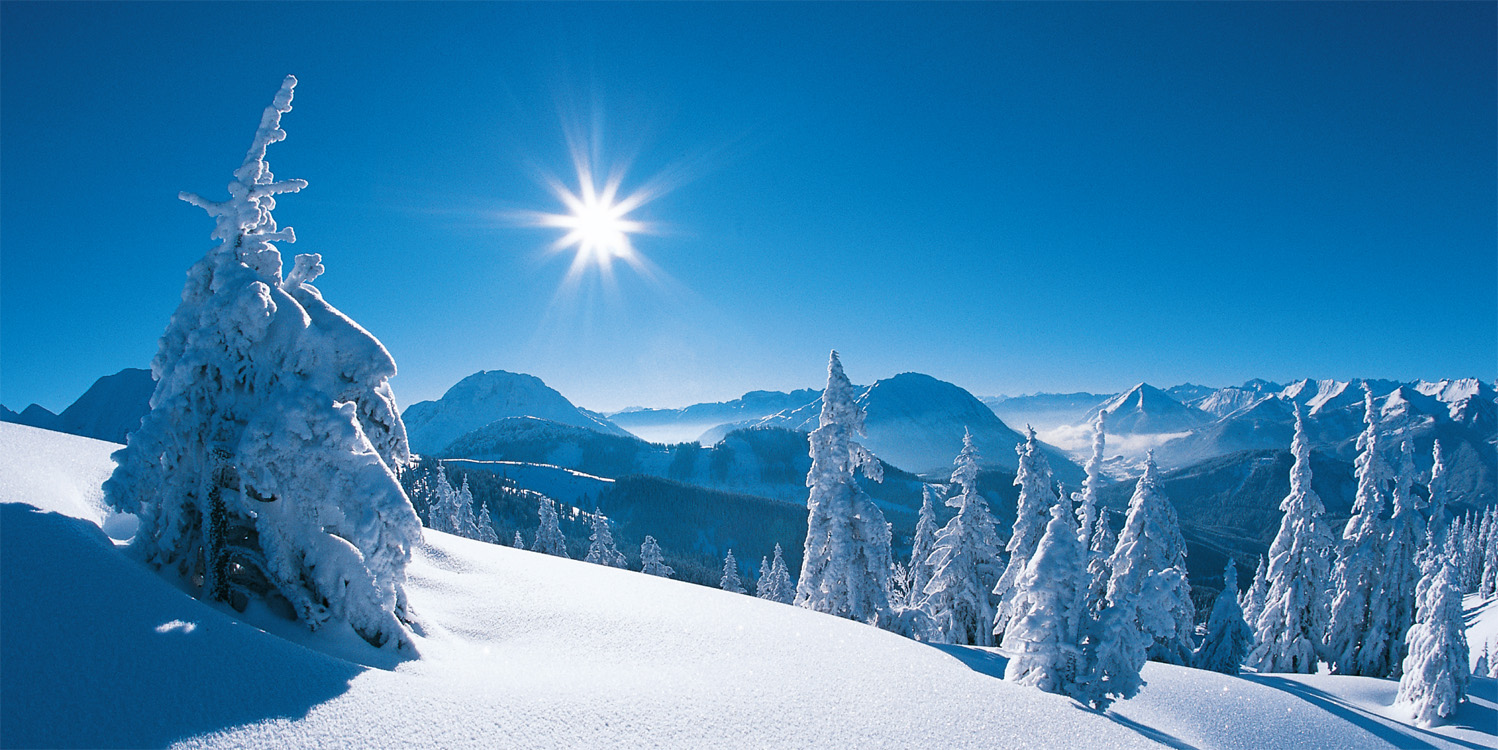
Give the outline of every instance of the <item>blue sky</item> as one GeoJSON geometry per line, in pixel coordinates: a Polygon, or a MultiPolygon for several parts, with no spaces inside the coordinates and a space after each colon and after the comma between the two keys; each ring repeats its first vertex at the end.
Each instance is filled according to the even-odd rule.
{"type": "Polygon", "coordinates": [[[1498,90],[1494,3],[1016,4],[30,4],[5,2],[0,20],[0,402],[62,409],[99,375],[149,363],[189,267],[209,246],[210,219],[174,198],[179,189],[220,197],[282,75],[300,78],[286,140],[268,155],[277,176],[308,179],[309,189],[282,199],[275,215],[301,239],[282,252],[321,252],[329,272],[317,282],[329,300],[385,341],[401,369],[393,384],[402,403],[436,397],[468,372],[493,368],[534,373],[584,407],[668,406],[820,384],[831,347],[860,383],[915,369],[984,394],[1119,389],[1136,382],[1226,384],[1257,377],[1493,378],[1498,371],[1498,90]],[[630,191],[658,176],[672,188],[634,214],[661,230],[634,240],[651,273],[619,268],[610,288],[591,275],[567,287],[568,257],[545,252],[559,232],[519,225],[516,212],[561,210],[543,176],[574,180],[564,132],[584,133],[630,191]]]}

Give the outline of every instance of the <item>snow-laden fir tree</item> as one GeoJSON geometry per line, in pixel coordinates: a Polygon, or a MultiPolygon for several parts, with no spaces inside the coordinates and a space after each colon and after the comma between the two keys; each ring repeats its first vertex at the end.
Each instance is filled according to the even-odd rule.
{"type": "Polygon", "coordinates": [[[559,521],[555,503],[551,498],[540,496],[538,502],[538,515],[539,521],[536,535],[530,550],[565,558],[569,557],[566,548],[565,539],[559,527],[559,521]]]}
{"type": "Polygon", "coordinates": [[[1105,447],[1105,426],[1106,412],[1100,410],[1093,422],[1092,452],[1085,466],[1086,477],[1083,483],[1081,492],[1074,494],[1073,499],[1078,505],[1076,511],[1079,524],[1078,532],[1080,541],[1089,552],[1089,561],[1091,557],[1091,539],[1096,529],[1098,510],[1098,494],[1103,484],[1102,469],[1105,447]]]}
{"type": "Polygon", "coordinates": [[[892,614],[888,598],[888,578],[891,567],[890,530],[881,511],[854,478],[858,469],[871,479],[882,481],[882,465],[854,437],[864,434],[864,410],[854,401],[854,390],[845,373],[835,350],[829,356],[828,381],[823,394],[819,425],[809,436],[812,465],[806,481],[810,490],[808,500],[808,531],[795,604],[813,610],[863,622],[889,624],[892,614]]]}
{"type": "Polygon", "coordinates": [[[973,443],[971,433],[965,431],[963,447],[954,462],[955,468],[951,478],[959,491],[945,502],[959,511],[936,535],[931,552],[926,561],[931,571],[930,579],[922,590],[925,597],[924,607],[936,624],[942,640],[952,644],[987,646],[995,645],[992,628],[995,611],[991,590],[1001,572],[999,545],[993,517],[978,488],[979,454],[973,443]]]}
{"type": "Polygon", "coordinates": [[[1466,698],[1470,676],[1469,653],[1463,616],[1462,595],[1456,580],[1455,545],[1451,544],[1440,554],[1433,580],[1421,588],[1417,619],[1406,635],[1410,650],[1402,664],[1402,671],[1396,705],[1410,712],[1418,725],[1428,727],[1452,715],[1466,698]]]}
{"type": "Polygon", "coordinates": [[[673,568],[665,564],[661,550],[655,539],[647,534],[642,542],[641,551],[642,573],[667,578],[672,577],[675,572],[673,568]]]}
{"type": "Polygon", "coordinates": [[[1328,618],[1330,573],[1333,537],[1325,518],[1325,507],[1311,485],[1310,450],[1300,409],[1297,404],[1295,432],[1290,450],[1294,459],[1290,474],[1290,491],[1280,505],[1283,515],[1279,530],[1270,548],[1267,575],[1268,584],[1257,615],[1249,623],[1254,630],[1254,645],[1246,663],[1261,672],[1315,673],[1328,618]]]}
{"type": "Polygon", "coordinates": [[[492,544],[498,544],[500,540],[497,531],[493,525],[492,516],[489,510],[487,503],[481,505],[481,509],[478,518],[477,523],[479,535],[477,540],[492,544]]]}
{"type": "Polygon", "coordinates": [[[1473,665],[1472,676],[1487,677],[1491,667],[1490,663],[1491,657],[1488,644],[1484,642],[1482,651],[1478,658],[1473,665]]]}
{"type": "Polygon", "coordinates": [[[1482,572],[1480,577],[1479,594],[1485,598],[1492,598],[1498,594],[1498,505],[1487,509],[1482,531],[1479,538],[1482,550],[1481,563],[1482,572]]]}
{"type": "Polygon", "coordinates": [[[115,457],[118,466],[103,487],[106,503],[141,520],[131,548],[144,560],[179,577],[194,594],[244,609],[251,597],[261,597],[315,629],[340,620],[373,645],[413,651],[404,591],[405,569],[421,525],[393,470],[410,463],[405,431],[388,382],[397,368],[382,343],[326,302],[312,282],[324,271],[319,254],[299,255],[285,278],[277,242],[294,242],[292,228],[278,228],[272,215],[276,195],[301,190],[305,180],[275,180],[265,160],[267,147],[286,138],[279,121],[290,109],[296,78],[288,76],[265,113],[222,203],[185,193],[179,197],[215,217],[217,245],[193,266],[151,366],[156,383],[149,413],[115,457]]]}
{"type": "Polygon", "coordinates": [[[1117,536],[1110,523],[1110,509],[1100,507],[1096,524],[1090,540],[1087,573],[1088,581],[1087,600],[1089,615],[1096,618],[1105,605],[1109,579],[1111,575],[1109,559],[1117,544],[1117,536]]]}
{"type": "Polygon", "coordinates": [[[1269,582],[1268,566],[1265,558],[1260,556],[1249,588],[1244,591],[1240,598],[1240,608],[1248,622],[1257,622],[1263,610],[1264,604],[1268,596],[1269,582]]]}
{"type": "Polygon", "coordinates": [[[1010,656],[1005,672],[1005,680],[1035,687],[1048,692],[1073,695],[1079,692],[1078,681],[1084,677],[1085,662],[1079,647],[1082,626],[1087,620],[1084,584],[1085,548],[1078,536],[1071,509],[1062,503],[1054,503],[1050,510],[1051,519],[1030,561],[1013,590],[1014,618],[1004,633],[1002,647],[1010,656]]]}
{"type": "Polygon", "coordinates": [[[1387,647],[1371,629],[1374,610],[1380,606],[1378,595],[1382,588],[1382,570],[1386,541],[1386,522],[1381,518],[1387,504],[1385,485],[1390,475],[1382,457],[1378,429],[1378,417],[1371,390],[1364,384],[1365,428],[1356,442],[1360,452],[1354,464],[1358,483],[1351,517],[1343,530],[1342,541],[1332,575],[1332,601],[1329,626],[1325,639],[1326,655],[1334,673],[1382,677],[1388,673],[1387,647]]]}
{"type": "MultiPolygon", "coordinates": [[[[1429,557],[1434,560],[1445,546],[1445,539],[1452,526],[1453,519],[1449,510],[1449,469],[1445,462],[1441,444],[1438,440],[1433,443],[1431,472],[1427,487],[1427,495],[1426,506],[1429,532],[1436,542],[1435,548],[1430,550],[1429,557]]],[[[1459,557],[1464,550],[1459,547],[1457,551],[1459,557]]]]}
{"type": "Polygon", "coordinates": [[[585,558],[586,562],[618,568],[627,568],[625,556],[618,550],[611,533],[608,520],[602,513],[595,509],[592,519],[592,533],[590,537],[590,547],[585,558]]]}
{"type": "Polygon", "coordinates": [[[1426,540],[1426,524],[1419,507],[1420,503],[1412,490],[1415,469],[1411,445],[1407,440],[1402,443],[1399,471],[1395,478],[1393,495],[1394,509],[1389,528],[1383,560],[1381,587],[1376,606],[1371,608],[1369,643],[1365,643],[1364,650],[1370,675],[1399,678],[1406,650],[1404,638],[1415,618],[1416,587],[1420,579],[1420,568],[1416,559],[1426,540]],[[1382,644],[1383,654],[1375,655],[1370,649],[1372,643],[1382,644]]]}
{"type": "Polygon", "coordinates": [[[1113,593],[1127,589],[1137,596],[1139,626],[1151,635],[1153,642],[1149,650],[1149,658],[1179,664],[1189,663],[1193,649],[1194,611],[1186,572],[1186,553],[1175,510],[1159,486],[1158,471],[1151,451],[1129,504],[1124,526],[1109,564],[1112,571],[1109,593],[1110,602],[1117,599],[1113,593]]]}
{"type": "Polygon", "coordinates": [[[756,598],[767,598],[763,595],[769,592],[769,584],[770,563],[768,556],[762,556],[759,572],[755,578],[755,587],[754,594],[756,598]]]}
{"type": "Polygon", "coordinates": [[[1015,614],[1012,606],[1013,592],[1049,522],[1051,505],[1059,501],[1052,487],[1052,474],[1048,463],[1038,448],[1035,431],[1027,425],[1027,440],[1016,447],[1019,460],[1014,484],[1020,488],[1017,504],[1017,513],[1010,538],[1005,548],[1009,559],[992,592],[997,596],[996,615],[992,628],[995,635],[1001,635],[1015,614]]]}
{"type": "Polygon", "coordinates": [[[1253,632],[1244,620],[1242,611],[1238,603],[1237,569],[1234,562],[1230,557],[1224,572],[1224,588],[1217,598],[1209,617],[1204,640],[1196,652],[1194,667],[1229,674],[1238,674],[1254,638],[1253,632]]]}
{"type": "Polygon", "coordinates": [[[730,548],[724,559],[722,576],[720,580],[720,588],[729,592],[742,594],[747,593],[738,569],[738,563],[730,548]]]}
{"type": "Polygon", "coordinates": [[[934,505],[937,491],[931,484],[923,484],[922,489],[923,499],[912,543],[912,550],[909,569],[911,579],[909,600],[905,604],[912,607],[922,607],[925,600],[924,590],[931,578],[932,569],[928,561],[934,547],[937,528],[934,505]]]}
{"type": "Polygon", "coordinates": [[[756,597],[787,604],[793,603],[795,595],[795,586],[791,580],[780,546],[777,542],[771,561],[766,569],[763,565],[756,591],[756,597]]]}
{"type": "Polygon", "coordinates": [[[514,534],[513,546],[518,549],[527,549],[520,531],[516,530],[514,534]]]}

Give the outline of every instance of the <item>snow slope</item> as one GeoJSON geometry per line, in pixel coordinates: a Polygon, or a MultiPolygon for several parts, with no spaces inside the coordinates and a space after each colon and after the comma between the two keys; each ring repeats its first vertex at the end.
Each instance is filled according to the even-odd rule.
{"type": "Polygon", "coordinates": [[[702,587],[431,533],[410,567],[410,599],[423,624],[420,659],[384,669],[359,665],[360,653],[336,632],[308,636],[289,623],[278,628],[297,643],[249,626],[229,612],[192,599],[119,552],[90,521],[53,511],[79,508],[49,485],[84,486],[107,475],[107,444],[62,442],[47,434],[25,434],[49,459],[27,463],[0,451],[0,553],[0,745],[74,747],[179,745],[185,747],[622,747],[1243,748],[1468,748],[1494,745],[1493,680],[1479,681],[1486,694],[1462,710],[1456,724],[1427,733],[1383,718],[1363,705],[1392,695],[1393,683],[1357,677],[1236,678],[1162,665],[1148,665],[1144,693],[1104,714],[1084,710],[1069,700],[1002,682],[1003,656],[974,648],[933,647],[816,613],[702,587]],[[15,501],[26,492],[41,510],[15,501]]]}

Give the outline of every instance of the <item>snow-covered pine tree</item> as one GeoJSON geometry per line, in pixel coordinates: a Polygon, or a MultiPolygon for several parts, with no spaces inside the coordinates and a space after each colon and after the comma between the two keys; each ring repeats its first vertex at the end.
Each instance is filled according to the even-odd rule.
{"type": "Polygon", "coordinates": [[[516,530],[514,534],[513,542],[513,546],[518,549],[527,549],[520,531],[516,530]]]}
{"type": "Polygon", "coordinates": [[[1005,680],[1035,687],[1048,692],[1070,695],[1078,694],[1085,663],[1079,645],[1082,626],[1087,619],[1084,584],[1085,548],[1079,539],[1070,507],[1058,502],[1050,507],[1051,518],[1028,565],[1013,590],[1014,618],[1004,632],[1002,648],[1011,655],[1005,671],[1005,680]]]}
{"type": "Polygon", "coordinates": [[[1342,532],[1342,541],[1332,575],[1333,596],[1328,631],[1325,638],[1326,655],[1334,673],[1382,677],[1388,674],[1387,647],[1371,630],[1374,609],[1379,607],[1378,594],[1382,587],[1381,572],[1386,544],[1385,522],[1381,517],[1386,505],[1385,486],[1389,473],[1382,457],[1378,429],[1378,416],[1370,389],[1364,383],[1365,429],[1356,442],[1360,453],[1354,465],[1358,483],[1351,517],[1342,532]]]}
{"type": "Polygon", "coordinates": [[[474,498],[470,488],[467,475],[465,474],[460,488],[456,493],[456,504],[454,516],[455,533],[466,538],[483,541],[483,534],[478,525],[478,519],[473,509],[474,498]]]}
{"type": "Polygon", "coordinates": [[[1079,539],[1089,553],[1089,562],[1091,558],[1091,539],[1096,529],[1098,510],[1098,493],[1103,484],[1102,469],[1105,447],[1105,426],[1106,412],[1100,410],[1093,422],[1092,452],[1085,466],[1086,477],[1083,483],[1081,492],[1072,497],[1078,504],[1076,511],[1079,523],[1079,539]]]}
{"type": "Polygon", "coordinates": [[[1453,543],[1442,552],[1433,580],[1421,588],[1417,619],[1406,635],[1410,650],[1402,664],[1402,672],[1396,704],[1410,712],[1418,725],[1428,727],[1452,715],[1461,702],[1465,702],[1470,676],[1469,651],[1463,619],[1462,594],[1457,585],[1455,559],[1456,549],[1453,543]]]}
{"type": "Polygon", "coordinates": [[[768,598],[766,595],[770,592],[771,585],[769,581],[771,566],[768,556],[762,556],[761,563],[755,582],[754,596],[761,599],[768,598]]]}
{"type": "Polygon", "coordinates": [[[305,180],[275,180],[265,160],[267,147],[286,138],[279,121],[291,108],[295,77],[287,76],[262,120],[222,203],[184,192],[180,198],[214,216],[216,245],[190,269],[180,302],[162,336],[152,366],[156,386],[148,415],[115,457],[118,466],[103,487],[106,503],[141,520],[131,548],[152,566],[174,572],[197,596],[224,601],[242,611],[252,596],[271,600],[315,630],[331,621],[344,621],[369,643],[409,654],[413,649],[403,583],[412,545],[420,541],[421,525],[393,470],[410,462],[405,431],[387,380],[396,373],[395,363],[380,342],[325,301],[312,282],[324,271],[319,254],[299,255],[286,278],[275,242],[294,242],[292,229],[278,229],[272,214],[276,195],[301,190],[305,180]]]}
{"type": "Polygon", "coordinates": [[[720,580],[720,588],[729,592],[742,594],[747,593],[743,585],[736,560],[730,548],[724,559],[722,576],[720,580]]]}
{"type": "Polygon", "coordinates": [[[1366,643],[1364,648],[1365,664],[1370,665],[1368,675],[1396,678],[1400,676],[1405,652],[1405,636],[1415,619],[1416,588],[1420,578],[1420,567],[1415,559],[1426,542],[1426,525],[1412,488],[1415,469],[1410,441],[1402,442],[1399,472],[1395,477],[1393,496],[1394,506],[1384,553],[1378,606],[1371,609],[1370,631],[1376,634],[1367,640],[1381,645],[1383,654],[1373,654],[1366,643]]]}
{"type": "Polygon", "coordinates": [[[906,605],[912,607],[922,607],[925,600],[924,589],[931,579],[932,569],[927,561],[934,547],[937,530],[934,506],[937,491],[931,484],[922,484],[923,498],[912,543],[912,551],[909,569],[911,578],[910,595],[906,605]]]}
{"type": "Polygon", "coordinates": [[[1109,589],[1109,603],[1121,600],[1126,588],[1137,603],[1137,624],[1154,638],[1148,658],[1180,664],[1188,663],[1193,650],[1194,609],[1187,580],[1185,548],[1174,509],[1159,487],[1158,471],[1151,451],[1128,507],[1125,523],[1116,548],[1109,562],[1112,573],[1109,589]]]}
{"type": "Polygon", "coordinates": [[[559,521],[555,503],[551,498],[540,496],[538,502],[538,514],[539,522],[535,539],[530,550],[565,558],[569,557],[566,550],[565,539],[559,527],[559,521]]]}
{"type": "Polygon", "coordinates": [[[882,467],[876,458],[852,438],[864,434],[864,410],[854,401],[854,390],[845,373],[835,350],[829,356],[827,385],[823,393],[819,425],[809,436],[812,465],[806,481],[810,490],[808,500],[808,526],[802,570],[795,598],[795,605],[840,617],[878,624],[890,624],[892,613],[888,598],[888,578],[891,567],[889,527],[882,512],[854,479],[857,469],[876,481],[882,480],[882,467]]]}
{"type": "MultiPolygon", "coordinates": [[[[1452,527],[1453,519],[1448,507],[1449,495],[1449,470],[1445,462],[1441,444],[1438,440],[1433,443],[1431,472],[1427,487],[1427,525],[1437,546],[1430,550],[1429,558],[1434,560],[1444,548],[1446,537],[1452,527]]],[[[1458,558],[1457,562],[1460,571],[1460,557],[1464,550],[1459,545],[1457,551],[1458,558]]]]}
{"type": "Polygon", "coordinates": [[[1015,448],[1020,458],[1014,483],[1020,490],[1017,505],[1017,514],[1006,549],[1008,561],[992,592],[997,596],[996,615],[992,628],[995,635],[1001,635],[1015,614],[1011,605],[1013,591],[1049,522],[1051,505],[1059,501],[1052,487],[1052,475],[1048,463],[1038,448],[1034,429],[1027,425],[1027,440],[1015,448]]]}
{"type": "Polygon", "coordinates": [[[671,578],[675,573],[674,569],[664,563],[662,553],[655,539],[647,534],[642,542],[641,553],[642,573],[667,578],[671,578]]]}
{"type": "Polygon", "coordinates": [[[1490,506],[1486,512],[1483,527],[1480,537],[1482,551],[1481,560],[1482,573],[1480,577],[1479,594],[1485,598],[1492,598],[1498,594],[1498,506],[1490,506]]]}
{"type": "Polygon", "coordinates": [[[452,486],[445,472],[445,467],[439,461],[434,476],[429,476],[427,483],[429,490],[428,527],[434,530],[452,534],[456,534],[457,524],[458,500],[456,491],[452,486]]]}
{"type": "Polygon", "coordinates": [[[500,542],[497,531],[493,525],[492,517],[487,504],[482,504],[481,508],[477,521],[479,535],[477,540],[492,544],[497,544],[500,542]]]}
{"type": "Polygon", "coordinates": [[[1488,644],[1484,642],[1482,651],[1478,658],[1473,665],[1472,676],[1487,677],[1491,669],[1491,656],[1488,644]]]}
{"type": "Polygon", "coordinates": [[[1217,598],[1209,617],[1205,638],[1195,654],[1195,664],[1197,668],[1229,674],[1238,674],[1245,658],[1254,640],[1253,632],[1245,622],[1238,601],[1237,570],[1234,562],[1230,557],[1224,572],[1224,588],[1217,598]]]}
{"type": "Polygon", "coordinates": [[[762,570],[756,594],[760,598],[787,604],[792,603],[795,597],[796,588],[791,579],[778,542],[767,570],[762,570]]]}
{"type": "Polygon", "coordinates": [[[627,564],[624,556],[617,548],[612,536],[607,518],[596,508],[592,518],[592,531],[589,550],[585,558],[586,562],[618,568],[626,568],[627,564]]]}
{"type": "Polygon", "coordinates": [[[1270,548],[1267,575],[1268,584],[1257,616],[1249,622],[1254,631],[1253,650],[1245,663],[1262,672],[1315,673],[1328,618],[1330,573],[1333,537],[1325,518],[1325,507],[1311,485],[1310,450],[1300,409],[1297,404],[1295,431],[1291,447],[1294,460],[1290,473],[1290,491],[1280,505],[1283,515],[1279,530],[1270,548]]]}
{"type": "Polygon", "coordinates": [[[1110,509],[1100,507],[1095,528],[1089,546],[1089,558],[1087,568],[1088,584],[1087,599],[1089,616],[1097,617],[1105,605],[1110,576],[1109,559],[1117,544],[1117,536],[1110,524],[1110,509]]]}
{"type": "Polygon", "coordinates": [[[931,571],[930,580],[921,592],[925,597],[924,607],[940,632],[940,638],[950,644],[994,646],[992,623],[995,616],[994,603],[990,592],[1000,573],[1000,556],[995,524],[986,502],[979,492],[977,484],[979,454],[969,432],[965,432],[963,447],[956,459],[952,481],[960,490],[945,503],[958,509],[958,513],[935,536],[932,551],[926,561],[931,571]]]}
{"type": "Polygon", "coordinates": [[[1243,592],[1240,598],[1240,608],[1248,622],[1257,622],[1263,610],[1264,604],[1268,596],[1269,580],[1267,562],[1264,556],[1259,556],[1255,573],[1249,588],[1243,592]]]}

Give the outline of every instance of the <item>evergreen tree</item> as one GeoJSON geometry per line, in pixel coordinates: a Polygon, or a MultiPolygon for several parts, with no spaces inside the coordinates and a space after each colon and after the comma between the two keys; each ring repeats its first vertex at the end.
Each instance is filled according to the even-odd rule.
{"type": "Polygon", "coordinates": [[[1087,617],[1083,583],[1085,554],[1069,507],[1057,502],[1050,509],[1051,519],[1014,591],[1015,617],[1004,633],[1002,647],[1011,656],[1005,671],[1005,680],[1035,687],[1048,692],[1077,695],[1085,661],[1078,646],[1082,626],[1087,617]]]}
{"type": "Polygon", "coordinates": [[[1456,581],[1455,545],[1450,545],[1443,552],[1433,580],[1421,588],[1417,619],[1407,634],[1409,653],[1404,660],[1396,705],[1409,710],[1418,725],[1428,727],[1452,715],[1460,703],[1465,702],[1470,679],[1468,646],[1463,619],[1462,596],[1456,581]]]}
{"type": "Polygon", "coordinates": [[[514,532],[513,546],[518,549],[527,549],[521,534],[518,530],[514,532]]]}
{"type": "Polygon", "coordinates": [[[595,509],[592,520],[592,531],[589,550],[585,558],[586,562],[617,568],[627,568],[625,556],[617,549],[610,530],[608,520],[602,513],[595,509]]]}
{"type": "Polygon", "coordinates": [[[671,579],[675,572],[673,568],[665,564],[661,551],[655,539],[647,534],[642,544],[641,551],[642,573],[671,579]]]}
{"type": "Polygon", "coordinates": [[[555,503],[551,498],[540,496],[538,503],[538,516],[539,520],[537,533],[530,550],[565,558],[569,557],[566,550],[565,539],[559,527],[559,521],[555,503]]]}
{"type": "Polygon", "coordinates": [[[1498,594],[1498,506],[1490,506],[1485,515],[1485,519],[1479,539],[1482,551],[1479,593],[1483,598],[1492,598],[1498,594]]]}
{"type": "Polygon", "coordinates": [[[1365,429],[1356,442],[1360,453],[1355,463],[1358,484],[1351,516],[1342,534],[1342,542],[1332,576],[1333,596],[1329,626],[1325,640],[1326,652],[1334,673],[1383,677],[1388,673],[1387,646],[1371,628],[1375,611],[1379,606],[1378,595],[1382,587],[1381,572],[1386,545],[1385,522],[1380,518],[1386,506],[1385,484],[1389,474],[1382,457],[1378,432],[1378,418],[1370,388],[1364,383],[1365,429]]]}
{"type": "Polygon", "coordinates": [[[1088,584],[1087,599],[1089,615],[1096,618],[1105,606],[1109,580],[1111,576],[1109,565],[1109,559],[1117,544],[1117,536],[1112,529],[1109,518],[1111,510],[1100,507],[1096,524],[1089,547],[1089,559],[1087,567],[1088,584]]]}
{"type": "Polygon", "coordinates": [[[1005,549],[1010,557],[993,591],[997,598],[997,612],[993,627],[995,635],[1001,635],[1015,614],[1012,607],[1013,591],[1049,522],[1050,506],[1059,500],[1052,489],[1052,474],[1047,462],[1038,448],[1034,429],[1027,425],[1027,441],[1015,448],[1020,457],[1014,484],[1020,487],[1017,503],[1017,514],[1010,538],[1005,549]]]}
{"type": "Polygon", "coordinates": [[[979,492],[977,484],[980,457],[969,432],[965,432],[963,446],[956,460],[952,480],[960,492],[947,500],[947,505],[957,508],[958,512],[936,535],[931,553],[926,562],[932,571],[930,580],[922,591],[926,597],[924,606],[945,642],[966,645],[991,646],[995,643],[992,630],[995,610],[990,592],[999,575],[999,546],[994,522],[986,501],[979,492]]]}
{"type": "Polygon", "coordinates": [[[1250,588],[1243,592],[1240,598],[1240,608],[1248,622],[1257,622],[1263,610],[1269,587],[1269,577],[1266,559],[1260,555],[1250,588]]]}
{"type": "Polygon", "coordinates": [[[1330,573],[1333,538],[1325,519],[1325,508],[1311,485],[1310,450],[1300,409],[1297,403],[1295,432],[1291,448],[1294,459],[1290,474],[1290,492],[1280,505],[1283,515],[1279,530],[1270,548],[1266,590],[1259,613],[1249,621],[1254,630],[1254,646],[1247,663],[1260,672],[1315,673],[1328,618],[1330,573]]]}
{"type": "Polygon", "coordinates": [[[1224,587],[1215,602],[1208,621],[1206,636],[1195,654],[1195,664],[1197,668],[1229,674],[1238,674],[1244,659],[1254,639],[1253,632],[1245,622],[1238,603],[1237,574],[1235,563],[1229,559],[1224,572],[1224,587]]]}
{"type": "Polygon", "coordinates": [[[747,593],[743,585],[738,569],[738,564],[730,548],[725,556],[723,567],[723,574],[720,580],[720,588],[729,592],[742,594],[747,593]]]}
{"type": "Polygon", "coordinates": [[[481,508],[477,523],[479,535],[477,538],[481,541],[492,544],[499,544],[499,539],[497,531],[493,525],[492,517],[487,504],[481,504],[481,508]]]}
{"type": "Polygon", "coordinates": [[[1150,451],[1145,468],[1130,501],[1124,527],[1109,563],[1112,570],[1109,592],[1110,603],[1124,599],[1122,592],[1126,589],[1137,604],[1137,622],[1154,640],[1149,650],[1150,658],[1178,663],[1188,663],[1193,649],[1194,612],[1186,576],[1185,549],[1174,508],[1160,490],[1156,464],[1150,451]]]}
{"type": "Polygon", "coordinates": [[[1079,525],[1079,540],[1089,552],[1089,563],[1092,558],[1090,544],[1097,525],[1098,507],[1098,493],[1103,485],[1102,469],[1105,447],[1105,426],[1106,412],[1100,410],[1093,422],[1093,431],[1092,452],[1085,466],[1086,475],[1081,492],[1075,495],[1073,499],[1078,503],[1077,514],[1079,525]]]}
{"type": "Polygon", "coordinates": [[[911,584],[909,601],[905,603],[911,607],[920,607],[924,605],[925,597],[924,590],[931,578],[932,570],[928,560],[934,547],[937,530],[934,506],[936,491],[931,484],[922,484],[923,499],[913,540],[910,567],[911,584]]]}
{"type": "MultiPolygon", "coordinates": [[[[1449,470],[1445,463],[1441,444],[1439,440],[1433,443],[1432,466],[1431,473],[1427,486],[1427,502],[1428,526],[1437,544],[1429,556],[1433,561],[1444,548],[1446,537],[1452,528],[1453,520],[1448,508],[1449,496],[1449,470]]],[[[1464,549],[1459,546],[1457,551],[1459,559],[1464,549]]],[[[1460,559],[1457,560],[1460,570],[1460,559]]]]}
{"type": "Polygon", "coordinates": [[[819,427],[809,435],[812,465],[808,475],[808,526],[802,570],[794,603],[816,611],[865,622],[890,624],[892,613],[888,598],[890,566],[890,530],[881,511],[854,478],[858,469],[875,482],[882,480],[882,467],[876,458],[852,438],[864,434],[864,410],[854,401],[854,390],[845,373],[835,350],[829,356],[827,385],[823,393],[819,427]]]}
{"type": "Polygon", "coordinates": [[[784,561],[780,545],[777,542],[772,559],[767,569],[762,566],[762,570],[756,595],[760,598],[786,604],[793,603],[796,588],[790,577],[787,567],[784,561]]]}
{"type": "Polygon", "coordinates": [[[1375,676],[1399,677],[1405,652],[1405,636],[1415,619],[1416,587],[1420,579],[1420,568],[1415,558],[1426,541],[1426,526],[1412,488],[1415,469],[1410,443],[1407,439],[1401,446],[1401,463],[1394,482],[1394,510],[1386,543],[1378,604],[1371,612],[1370,630],[1378,633],[1372,640],[1382,645],[1384,651],[1380,656],[1368,652],[1369,664],[1376,664],[1369,673],[1375,676]]]}
{"type": "Polygon", "coordinates": [[[324,271],[319,254],[298,255],[286,277],[276,242],[294,242],[292,228],[278,228],[272,215],[276,195],[300,191],[305,180],[275,180],[265,160],[267,147],[286,138],[280,117],[290,110],[296,78],[287,76],[261,122],[222,203],[184,192],[179,198],[206,211],[217,221],[212,237],[220,242],[189,270],[179,303],[159,342],[152,369],[156,384],[149,413],[114,458],[118,465],[104,487],[105,503],[140,520],[131,548],[144,562],[175,575],[196,596],[226,602],[242,612],[253,597],[277,602],[313,630],[331,621],[344,621],[373,646],[414,653],[404,588],[411,547],[421,539],[421,523],[394,473],[410,462],[405,433],[388,381],[397,368],[381,343],[327,302],[312,283],[324,271]]]}
{"type": "Polygon", "coordinates": [[[761,563],[759,567],[755,582],[755,590],[754,594],[756,598],[768,598],[764,595],[768,593],[770,568],[771,566],[768,556],[762,556],[761,563]]]}

